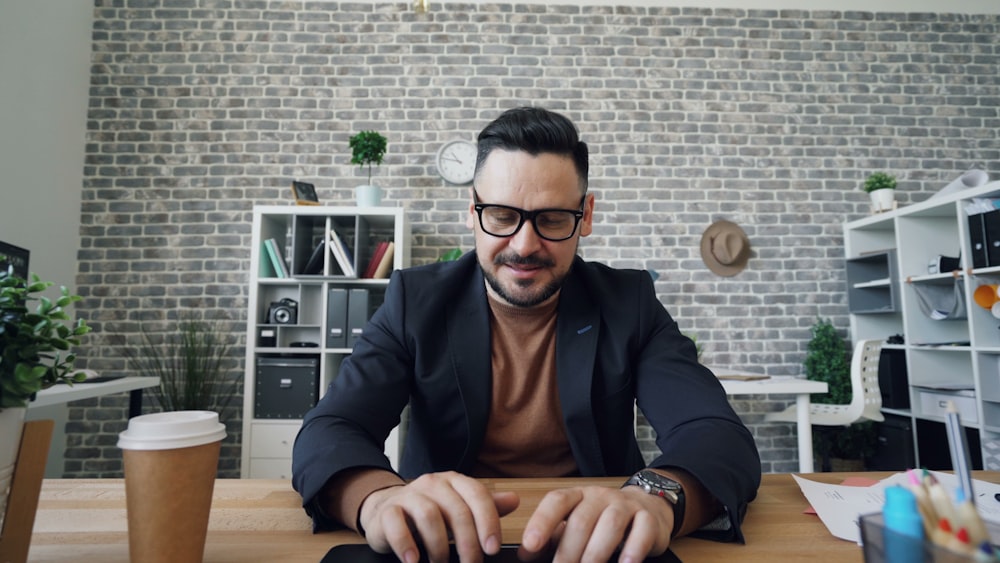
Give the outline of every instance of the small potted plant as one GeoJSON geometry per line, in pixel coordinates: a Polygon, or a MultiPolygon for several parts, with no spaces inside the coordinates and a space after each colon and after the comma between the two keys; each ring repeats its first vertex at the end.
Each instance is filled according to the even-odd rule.
{"type": "Polygon", "coordinates": [[[381,165],[387,148],[387,139],[376,131],[362,131],[349,139],[349,145],[352,151],[351,163],[363,167],[368,165],[368,184],[357,187],[356,192],[359,206],[378,206],[381,201],[381,190],[378,186],[373,184],[371,179],[373,166],[381,165]]]}
{"type": "MultiPolygon", "coordinates": [[[[71,346],[80,345],[80,337],[91,331],[82,318],[71,325],[63,322],[71,320],[65,308],[82,298],[71,294],[67,288],[61,287],[61,296],[54,301],[40,294],[54,283],[41,281],[34,273],[29,281],[14,275],[12,269],[0,272],[0,472],[12,471],[17,458],[27,405],[38,391],[61,382],[71,383],[85,380],[85,375],[74,370],[75,355],[70,351],[71,346]]],[[[0,490],[0,530],[6,508],[8,491],[0,490]]]]}
{"type": "Polygon", "coordinates": [[[877,213],[890,210],[894,207],[894,191],[897,184],[897,180],[894,176],[884,172],[875,172],[866,178],[863,188],[870,195],[874,212],[877,213]]]}

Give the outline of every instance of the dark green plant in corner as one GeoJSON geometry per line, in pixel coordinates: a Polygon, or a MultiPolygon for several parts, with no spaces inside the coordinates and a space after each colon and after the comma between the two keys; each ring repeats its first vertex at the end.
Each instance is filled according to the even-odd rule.
{"type": "Polygon", "coordinates": [[[351,164],[355,164],[363,167],[368,165],[368,183],[371,184],[372,169],[372,165],[382,165],[384,155],[387,149],[387,139],[376,131],[362,131],[349,139],[349,145],[352,151],[352,155],[351,164]]]}
{"type": "Polygon", "coordinates": [[[91,328],[81,319],[69,325],[63,323],[72,320],[65,309],[82,297],[70,294],[66,287],[61,287],[61,295],[54,301],[40,294],[54,283],[40,280],[36,274],[31,274],[31,281],[13,275],[12,269],[0,273],[0,396],[0,409],[25,407],[36,392],[61,382],[71,383],[85,380],[85,375],[74,370],[75,355],[69,349],[80,344],[80,337],[90,332],[91,328]]]}
{"type": "MultiPolygon", "coordinates": [[[[827,394],[811,395],[812,402],[824,404],[846,404],[851,402],[852,394],[849,351],[829,319],[819,319],[811,328],[812,337],[807,348],[807,355],[804,362],[807,379],[827,382],[829,389],[827,394]]],[[[814,450],[824,461],[831,457],[846,459],[865,459],[874,454],[877,441],[876,427],[872,421],[864,421],[841,427],[813,426],[814,450]]]]}
{"type": "Polygon", "coordinates": [[[882,172],[876,172],[866,178],[863,188],[865,192],[870,193],[874,191],[885,189],[895,189],[897,185],[897,181],[895,177],[889,174],[882,172]]]}
{"type": "Polygon", "coordinates": [[[207,410],[217,412],[223,421],[229,416],[227,410],[238,389],[238,378],[229,375],[236,367],[230,361],[231,341],[219,320],[198,320],[193,312],[182,314],[176,324],[176,332],[152,332],[145,326],[140,326],[140,344],[136,347],[125,345],[123,351],[131,367],[145,376],[155,376],[160,378],[160,386],[152,388],[155,399],[164,411],[192,410],[207,410]]]}

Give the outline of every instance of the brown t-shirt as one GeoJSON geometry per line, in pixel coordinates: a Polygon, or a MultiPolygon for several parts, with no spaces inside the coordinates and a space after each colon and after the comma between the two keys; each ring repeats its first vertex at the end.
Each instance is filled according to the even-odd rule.
{"type": "Polygon", "coordinates": [[[491,407],[485,437],[472,475],[478,477],[555,477],[575,475],[578,471],[566,435],[558,393],[556,370],[556,301],[541,308],[526,309],[510,306],[490,298],[492,346],[492,390],[491,407]]]}
{"type": "MultiPolygon", "coordinates": [[[[483,443],[475,465],[470,474],[475,477],[557,477],[578,475],[578,469],[567,439],[558,394],[556,370],[556,310],[558,301],[537,309],[524,309],[510,306],[490,298],[491,319],[492,379],[491,407],[483,443]]],[[[327,508],[329,516],[352,528],[356,526],[361,504],[368,495],[377,490],[402,483],[397,476],[379,469],[354,471],[344,478],[334,478],[321,493],[321,504],[327,508]]]]}

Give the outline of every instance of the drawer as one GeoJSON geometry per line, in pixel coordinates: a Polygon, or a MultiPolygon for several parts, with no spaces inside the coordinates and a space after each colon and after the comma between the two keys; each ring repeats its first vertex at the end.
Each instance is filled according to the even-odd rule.
{"type": "Polygon", "coordinates": [[[292,476],[292,463],[291,458],[284,459],[266,458],[251,458],[248,478],[257,479],[277,479],[290,480],[292,476]]]}
{"type": "Polygon", "coordinates": [[[949,391],[931,390],[917,388],[921,407],[921,411],[924,415],[928,415],[945,417],[947,413],[947,401],[952,401],[957,409],[960,418],[964,423],[973,424],[978,423],[978,415],[974,390],[949,391]]]}
{"type": "Polygon", "coordinates": [[[255,423],[251,425],[250,458],[286,458],[291,459],[294,440],[302,424],[281,424],[255,423]]]}

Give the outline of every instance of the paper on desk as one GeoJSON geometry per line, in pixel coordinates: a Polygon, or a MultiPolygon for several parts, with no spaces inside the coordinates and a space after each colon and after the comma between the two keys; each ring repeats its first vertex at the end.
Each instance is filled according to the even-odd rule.
{"type": "MultiPolygon", "coordinates": [[[[909,484],[909,477],[904,472],[895,474],[869,487],[863,487],[844,485],[834,485],[808,480],[793,474],[794,478],[803,494],[832,535],[841,539],[860,543],[860,535],[859,522],[860,516],[880,511],[884,503],[884,490],[886,486],[909,484]]],[[[1000,485],[973,479],[973,489],[977,498],[977,509],[984,520],[1000,525],[1000,503],[993,496],[1000,491],[1000,485]]],[[[954,474],[930,471],[946,490],[953,491],[958,487],[958,481],[954,474]]]]}

